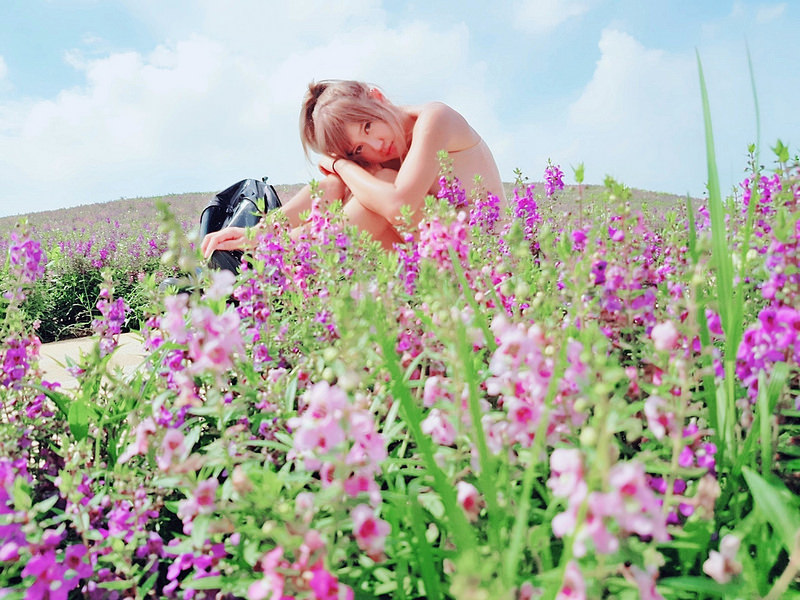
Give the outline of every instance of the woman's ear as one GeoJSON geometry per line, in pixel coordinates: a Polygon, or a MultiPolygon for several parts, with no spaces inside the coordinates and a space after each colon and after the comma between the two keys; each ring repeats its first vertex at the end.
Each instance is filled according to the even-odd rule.
{"type": "Polygon", "coordinates": [[[369,97],[373,99],[374,100],[380,101],[384,101],[385,99],[384,95],[382,93],[379,89],[375,88],[371,88],[369,91],[369,97]]]}

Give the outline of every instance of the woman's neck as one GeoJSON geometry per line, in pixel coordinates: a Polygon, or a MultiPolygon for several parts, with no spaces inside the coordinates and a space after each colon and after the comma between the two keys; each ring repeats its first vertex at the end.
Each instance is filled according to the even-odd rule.
{"type": "Polygon", "coordinates": [[[402,115],[401,125],[403,129],[406,148],[403,157],[404,159],[410,147],[412,139],[414,126],[419,115],[418,107],[412,106],[401,106],[400,108],[402,115]]]}

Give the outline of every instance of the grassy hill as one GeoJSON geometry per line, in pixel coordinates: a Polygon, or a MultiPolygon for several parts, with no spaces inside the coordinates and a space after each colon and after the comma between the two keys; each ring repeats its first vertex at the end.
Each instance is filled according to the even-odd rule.
{"type": "MultiPolygon", "coordinates": [[[[203,209],[217,192],[193,192],[151,197],[121,199],[100,203],[6,217],[0,217],[0,236],[5,236],[21,218],[25,217],[34,229],[40,231],[56,228],[62,230],[89,228],[99,221],[110,221],[119,220],[121,224],[138,222],[142,217],[156,214],[155,206],[158,201],[166,203],[175,216],[189,228],[196,224],[203,209]]],[[[681,207],[685,202],[685,197],[665,193],[631,189],[631,204],[637,208],[647,205],[648,211],[653,210],[660,212],[681,207]]],[[[569,212],[577,208],[579,196],[578,186],[568,186],[551,200],[542,200],[541,205],[548,201],[552,210],[556,212],[569,212]]],[[[584,207],[589,206],[600,199],[604,188],[598,185],[588,185],[583,188],[584,207]]],[[[283,184],[274,186],[283,202],[287,201],[305,184],[283,184]]],[[[506,182],[505,187],[507,196],[512,199],[514,185],[506,182]]],[[[543,183],[536,183],[536,195],[544,195],[543,183]]]]}

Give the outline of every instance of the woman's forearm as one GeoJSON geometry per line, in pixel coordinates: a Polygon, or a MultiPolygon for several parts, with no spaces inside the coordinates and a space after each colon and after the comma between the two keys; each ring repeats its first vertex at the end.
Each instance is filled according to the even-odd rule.
{"type": "MultiPolygon", "coordinates": [[[[295,194],[290,200],[283,205],[281,209],[283,213],[287,218],[292,228],[295,228],[301,225],[300,215],[305,212],[311,209],[311,185],[305,185],[302,189],[295,194]]],[[[322,194],[323,202],[329,203],[338,200],[343,200],[346,193],[346,188],[341,179],[334,175],[329,175],[319,182],[319,189],[322,194]]]]}
{"type": "Polygon", "coordinates": [[[355,198],[367,209],[381,216],[391,223],[396,223],[401,214],[401,206],[408,205],[414,212],[421,207],[424,197],[420,198],[418,203],[414,198],[407,198],[394,182],[374,175],[356,163],[346,160],[338,159],[336,163],[336,171],[350,190],[355,198]]]}

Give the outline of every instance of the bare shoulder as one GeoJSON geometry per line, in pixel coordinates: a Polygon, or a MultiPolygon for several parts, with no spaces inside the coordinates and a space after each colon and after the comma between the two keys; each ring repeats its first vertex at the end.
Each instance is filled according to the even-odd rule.
{"type": "Polygon", "coordinates": [[[461,114],[447,104],[440,102],[431,102],[415,107],[417,111],[417,120],[414,128],[415,134],[422,133],[423,135],[435,133],[436,137],[446,141],[447,151],[459,150],[462,146],[473,144],[478,136],[461,114]]]}
{"type": "Polygon", "coordinates": [[[456,110],[444,103],[436,101],[420,105],[416,107],[418,123],[425,124],[435,124],[439,125],[456,124],[461,122],[466,126],[466,120],[456,110]]]}

